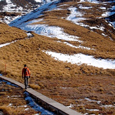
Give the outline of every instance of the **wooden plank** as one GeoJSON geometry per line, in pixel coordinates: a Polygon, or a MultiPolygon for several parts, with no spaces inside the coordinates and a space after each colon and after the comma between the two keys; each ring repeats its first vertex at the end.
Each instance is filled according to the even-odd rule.
{"type": "MultiPolygon", "coordinates": [[[[59,114],[66,115],[82,115],[82,114],[75,111],[69,108],[68,108],[65,106],[55,101],[50,98],[47,97],[40,93],[36,91],[31,88],[29,88],[25,90],[27,91],[27,92],[37,99],[44,103],[49,107],[56,110],[57,111],[57,115],[59,114]]],[[[18,82],[10,78],[4,77],[5,76],[0,76],[0,78],[1,78],[14,84],[17,85],[22,88],[26,88],[24,86],[24,84],[18,82]]]]}

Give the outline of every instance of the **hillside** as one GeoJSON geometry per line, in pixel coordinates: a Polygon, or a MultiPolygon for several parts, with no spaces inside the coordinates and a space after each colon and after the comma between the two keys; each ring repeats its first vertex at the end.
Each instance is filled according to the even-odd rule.
{"type": "Polygon", "coordinates": [[[114,13],[114,1],[110,2],[90,1],[82,1],[75,1],[63,2],[61,3],[57,1],[49,2],[45,4],[33,11],[13,21],[8,25],[0,23],[0,41],[1,45],[0,52],[3,55],[0,55],[0,71],[8,77],[12,78],[18,81],[23,82],[21,78],[21,71],[23,67],[23,64],[27,64],[31,71],[31,78],[29,82],[31,87],[45,95],[71,108],[84,114],[115,114],[114,104],[115,102],[115,71],[114,73],[115,65],[115,44],[114,13]],[[31,37],[27,37],[28,30],[32,35],[31,37]],[[5,64],[6,66],[6,72],[5,69],[5,64]],[[16,27],[9,27],[14,26],[16,27]]]}
{"type": "Polygon", "coordinates": [[[42,4],[42,1],[40,0],[0,0],[0,21],[8,24],[9,23],[13,20],[21,16],[26,14],[27,13],[32,11],[38,7],[42,4]]]}

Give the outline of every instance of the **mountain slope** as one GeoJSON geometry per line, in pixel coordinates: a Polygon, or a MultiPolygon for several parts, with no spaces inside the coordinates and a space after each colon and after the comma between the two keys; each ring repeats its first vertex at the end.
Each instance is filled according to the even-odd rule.
{"type": "MultiPolygon", "coordinates": [[[[74,53],[82,53],[92,55],[96,57],[105,59],[107,58],[114,59],[115,57],[113,51],[114,53],[114,44],[115,36],[114,31],[115,33],[114,27],[110,26],[108,22],[104,20],[103,16],[104,16],[103,12],[106,11],[104,6],[102,5],[106,5],[108,7],[113,3],[106,3],[106,4],[102,2],[94,4],[85,2],[78,2],[74,3],[74,7],[72,3],[73,2],[68,2],[63,5],[65,6],[59,5],[58,8],[56,6],[57,2],[50,2],[37,9],[30,13],[22,17],[17,19],[10,23],[11,26],[15,26],[28,31],[33,31],[37,33],[37,34],[44,35],[50,37],[54,37],[58,38],[61,43],[60,38],[66,41],[61,42],[72,47],[77,48],[76,52],[74,53]],[[52,10],[52,8],[54,9],[56,10],[52,10]],[[93,12],[95,9],[95,13],[93,12]],[[73,38],[73,39],[70,38],[74,37],[73,38]],[[77,45],[76,43],[77,40],[77,45]],[[72,42],[74,43],[69,43],[72,42]]],[[[92,60],[88,63],[86,62],[82,62],[82,60],[79,61],[74,63],[87,63],[88,65],[92,65],[97,66],[95,67],[115,68],[113,67],[115,66],[110,64],[115,62],[114,61],[109,63],[109,60],[108,62],[107,67],[103,64],[100,63],[102,62],[96,61],[101,64],[95,64],[94,65],[92,60]]],[[[73,54],[72,52],[66,52],[66,53],[73,54]]],[[[85,58],[90,59],[88,56],[85,58]]],[[[69,59],[65,59],[66,62],[69,59]]],[[[61,51],[60,53],[65,53],[61,51]]],[[[82,55],[79,57],[82,58],[82,55]]],[[[106,61],[108,60],[104,60],[102,61],[106,61]]]]}
{"type": "MultiPolygon", "coordinates": [[[[31,71],[30,87],[31,87],[42,93],[47,96],[69,107],[85,114],[115,114],[114,106],[115,100],[115,74],[114,70],[115,66],[115,32],[114,25],[114,20],[105,20],[110,16],[114,15],[114,11],[112,10],[112,14],[110,9],[113,9],[114,1],[110,2],[90,1],[86,1],[83,0],[79,1],[71,1],[62,3],[57,1],[49,2],[45,4],[33,11],[11,22],[9,26],[14,26],[24,30],[24,32],[29,32],[33,35],[29,38],[21,39],[13,43],[9,43],[9,45],[0,48],[0,53],[4,55],[0,55],[1,62],[1,66],[0,70],[3,74],[5,72],[3,67],[6,63],[7,71],[6,70],[7,76],[22,82],[24,81],[21,79],[21,71],[23,64],[27,64],[31,71]]],[[[9,35],[8,30],[4,30],[7,36],[9,35]]]]}
{"type": "Polygon", "coordinates": [[[40,0],[1,0],[0,3],[0,18],[1,22],[7,23],[7,24],[16,18],[29,12],[40,6],[42,3],[42,1],[40,0]]]}

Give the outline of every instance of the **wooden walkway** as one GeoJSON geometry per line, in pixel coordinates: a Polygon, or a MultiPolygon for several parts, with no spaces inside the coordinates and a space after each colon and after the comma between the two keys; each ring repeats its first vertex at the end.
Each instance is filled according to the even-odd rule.
{"type": "MultiPolygon", "coordinates": [[[[35,98],[37,102],[42,104],[43,105],[47,108],[51,110],[54,110],[55,111],[57,115],[82,115],[82,114],[75,111],[71,109],[70,109],[63,105],[47,97],[36,91],[31,88],[29,88],[25,90],[31,95],[31,96],[35,98]]],[[[25,88],[23,84],[16,81],[12,79],[2,76],[0,76],[0,78],[1,78],[10,82],[16,85],[17,85],[22,88],[25,88]]]]}

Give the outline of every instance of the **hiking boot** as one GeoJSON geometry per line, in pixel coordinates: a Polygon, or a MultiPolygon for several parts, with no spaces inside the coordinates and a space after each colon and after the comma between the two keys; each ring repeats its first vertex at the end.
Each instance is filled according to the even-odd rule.
{"type": "Polygon", "coordinates": [[[27,86],[24,88],[27,89],[27,86]]]}

